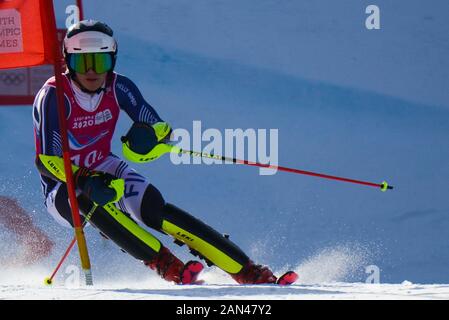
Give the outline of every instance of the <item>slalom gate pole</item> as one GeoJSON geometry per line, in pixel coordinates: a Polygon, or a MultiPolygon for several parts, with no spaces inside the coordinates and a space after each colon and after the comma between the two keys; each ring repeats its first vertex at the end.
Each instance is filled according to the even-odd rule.
{"type": "MultiPolygon", "coordinates": [[[[83,232],[76,195],[70,156],[70,151],[68,143],[66,122],[65,115],[65,108],[63,88],[62,63],[61,49],[56,44],[53,49],[54,51],[54,71],[56,82],[57,103],[59,127],[60,131],[62,146],[62,150],[64,162],[64,167],[70,204],[71,208],[76,240],[77,240],[81,264],[85,277],[86,285],[93,285],[91,266],[86,243],[85,236],[83,232]]],[[[53,2],[50,0],[52,13],[49,16],[53,17],[51,22],[56,30],[56,25],[53,2]]],[[[53,35],[48,35],[54,37],[54,43],[57,44],[57,32],[53,35]]]]}
{"type": "MultiPolygon", "coordinates": [[[[57,265],[50,277],[45,278],[44,283],[47,285],[52,285],[53,281],[54,278],[63,263],[71,251],[76,241],[76,236],[74,236],[68,247],[60,260],[57,265]]],[[[99,205],[95,204],[94,204],[92,208],[86,216],[83,226],[84,227],[90,219],[93,214],[99,205]]]]}
{"type": "Polygon", "coordinates": [[[76,4],[79,10],[79,21],[84,20],[84,12],[83,7],[82,0],[76,0],[76,4]]]}
{"type": "Polygon", "coordinates": [[[306,175],[327,179],[335,180],[345,182],[369,186],[379,188],[384,192],[389,189],[393,189],[394,187],[389,185],[385,180],[381,183],[376,183],[358,180],[335,176],[296,169],[273,165],[259,163],[246,160],[242,160],[234,158],[211,154],[188,150],[184,150],[176,146],[171,146],[170,152],[174,153],[178,153],[187,154],[193,157],[199,157],[215,159],[235,163],[277,170],[287,172],[306,175]]]}

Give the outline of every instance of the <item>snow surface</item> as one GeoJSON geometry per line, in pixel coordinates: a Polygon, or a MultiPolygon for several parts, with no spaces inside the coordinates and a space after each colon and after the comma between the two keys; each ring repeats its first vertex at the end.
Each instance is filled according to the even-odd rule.
{"type": "Polygon", "coordinates": [[[241,286],[234,284],[216,284],[185,287],[157,284],[153,282],[145,286],[133,286],[128,283],[118,283],[111,287],[74,288],[54,287],[43,289],[37,285],[1,285],[0,290],[3,299],[12,299],[17,300],[28,299],[95,300],[216,300],[327,300],[335,299],[342,300],[356,299],[361,300],[410,300],[449,299],[449,285],[419,285],[407,284],[403,285],[387,284],[339,283],[308,285],[295,285],[288,287],[279,287],[267,285],[255,286],[241,286]]]}
{"type": "MultiPolygon", "coordinates": [[[[85,286],[82,278],[80,282],[74,282],[69,278],[64,281],[48,287],[36,282],[47,270],[28,268],[25,274],[17,275],[17,270],[4,270],[4,274],[14,275],[2,280],[0,286],[0,299],[29,300],[153,300],[273,300],[329,300],[333,299],[384,300],[449,299],[449,284],[436,284],[430,285],[416,284],[406,281],[400,284],[371,284],[356,282],[341,282],[337,281],[295,284],[290,286],[284,287],[273,285],[239,285],[230,280],[228,276],[218,269],[214,268],[205,271],[202,277],[208,283],[204,285],[181,286],[170,284],[153,275],[148,275],[137,281],[131,278],[94,280],[95,285],[91,287],[85,286]]],[[[300,267],[294,269],[301,274],[302,268],[300,267]]]]}
{"type": "MultiPolygon", "coordinates": [[[[278,275],[291,267],[301,275],[298,284],[289,288],[237,286],[218,269],[205,272],[210,286],[180,287],[164,283],[138,262],[124,254],[90,228],[86,231],[96,287],[75,289],[65,284],[78,260],[75,250],[58,274],[52,290],[40,285],[53,269],[72,237],[72,233],[55,224],[43,207],[39,181],[33,165],[34,154],[31,108],[0,107],[0,144],[2,148],[0,194],[17,198],[38,225],[52,237],[56,244],[51,256],[35,266],[5,266],[22,251],[13,234],[0,227],[0,248],[2,271],[0,279],[0,299],[76,299],[207,299],[211,298],[240,299],[369,299],[448,298],[449,268],[449,205],[447,192],[449,148],[449,51],[447,1],[376,1],[381,9],[381,30],[369,31],[364,28],[366,1],[278,1],[274,0],[220,1],[111,0],[107,2],[85,1],[85,16],[105,20],[115,30],[119,43],[117,70],[133,79],[162,116],[174,126],[192,131],[192,120],[201,120],[203,128],[279,128],[279,165],[381,183],[385,179],[396,187],[385,194],[371,188],[284,173],[259,177],[257,169],[244,166],[216,165],[192,165],[174,166],[166,157],[148,165],[134,165],[160,189],[165,198],[225,233],[257,262],[270,265],[278,275]],[[378,266],[380,284],[367,284],[367,266],[378,266]]],[[[156,235],[184,260],[192,259],[187,250],[175,246],[167,236],[156,235]]],[[[129,128],[129,120],[123,116],[119,122],[113,149],[120,154],[118,137],[129,128]]],[[[64,13],[64,1],[58,1],[58,12],[64,13]]]]}

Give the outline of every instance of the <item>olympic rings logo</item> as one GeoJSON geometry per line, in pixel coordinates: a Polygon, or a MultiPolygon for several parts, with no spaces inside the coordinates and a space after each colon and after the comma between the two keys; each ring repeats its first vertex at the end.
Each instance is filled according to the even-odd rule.
{"type": "Polygon", "coordinates": [[[15,85],[13,86],[17,86],[24,82],[25,78],[25,75],[21,74],[11,73],[3,73],[5,74],[0,74],[0,78],[3,83],[8,86],[15,85]]]}

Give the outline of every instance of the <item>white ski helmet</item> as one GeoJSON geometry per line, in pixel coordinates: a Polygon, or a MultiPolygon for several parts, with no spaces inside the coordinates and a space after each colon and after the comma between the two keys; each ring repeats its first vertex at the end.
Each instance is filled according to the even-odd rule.
{"type": "Polygon", "coordinates": [[[90,19],[88,20],[83,20],[73,25],[68,29],[63,42],[63,54],[69,71],[72,72],[69,61],[71,54],[82,53],[99,53],[103,52],[107,53],[111,53],[112,59],[112,71],[115,65],[117,54],[117,45],[116,41],[113,37],[113,30],[107,25],[105,23],[90,19]]]}

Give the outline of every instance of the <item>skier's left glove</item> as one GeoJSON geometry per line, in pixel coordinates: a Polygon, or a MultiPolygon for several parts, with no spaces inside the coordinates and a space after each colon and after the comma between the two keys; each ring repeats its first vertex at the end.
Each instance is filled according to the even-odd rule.
{"type": "Polygon", "coordinates": [[[170,152],[172,147],[171,145],[166,144],[170,139],[172,131],[171,127],[165,122],[158,122],[152,125],[140,122],[135,122],[131,127],[125,136],[121,138],[123,149],[123,153],[126,159],[133,162],[142,163],[149,162],[155,160],[164,154],[170,152]]]}
{"type": "Polygon", "coordinates": [[[103,206],[109,203],[116,202],[124,195],[124,180],[116,177],[108,173],[96,171],[92,171],[85,168],[81,168],[74,174],[75,184],[87,197],[98,205],[103,206]]]}

